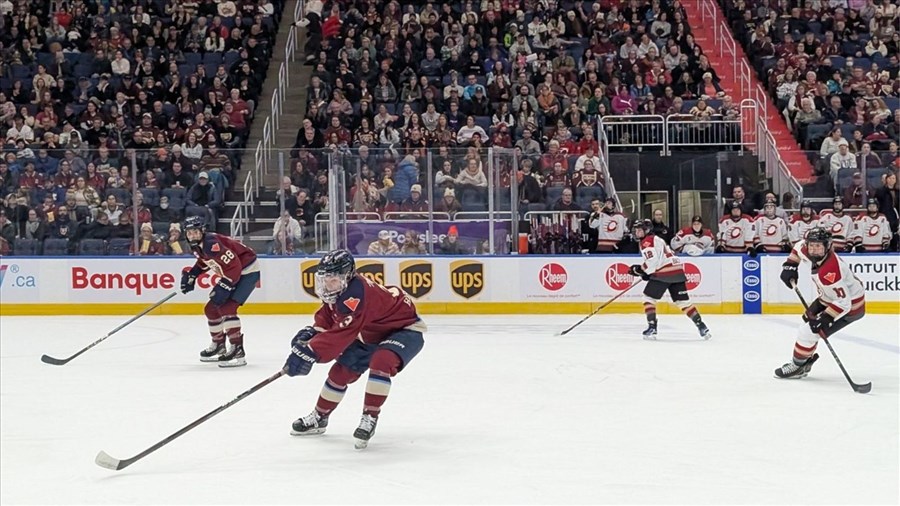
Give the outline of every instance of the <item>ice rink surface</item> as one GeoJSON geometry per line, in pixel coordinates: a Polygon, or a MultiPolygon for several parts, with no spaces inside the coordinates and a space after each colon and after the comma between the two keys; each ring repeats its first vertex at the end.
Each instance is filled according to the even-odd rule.
{"type": "Polygon", "coordinates": [[[249,366],[227,370],[197,361],[197,354],[208,343],[204,317],[146,317],[63,367],[41,364],[40,355],[69,356],[129,317],[3,317],[0,321],[0,499],[5,504],[132,503],[136,504],[491,503],[630,503],[897,504],[900,500],[898,437],[900,433],[900,341],[896,317],[869,315],[833,338],[832,343],[857,383],[874,382],[871,395],[853,393],[824,345],[810,377],[799,381],[775,380],[773,370],[790,359],[798,316],[708,316],[714,339],[703,343],[688,319],[680,315],[660,315],[660,341],[642,341],[643,315],[597,315],[566,337],[552,337],[582,316],[498,317],[427,317],[426,348],[397,379],[368,450],[354,451],[352,433],[360,418],[364,383],[353,384],[322,437],[302,438],[289,436],[291,421],[311,411],[329,366],[317,365],[310,377],[281,378],[131,467],[115,473],[93,464],[99,450],[121,459],[131,457],[281,369],[294,332],[308,322],[304,317],[249,316],[244,319],[249,366]]]}

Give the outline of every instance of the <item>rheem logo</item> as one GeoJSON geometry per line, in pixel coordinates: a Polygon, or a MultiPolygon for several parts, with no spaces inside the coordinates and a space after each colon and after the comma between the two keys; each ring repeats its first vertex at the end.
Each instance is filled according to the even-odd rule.
{"type": "Polygon", "coordinates": [[[481,293],[484,287],[484,267],[482,263],[473,261],[464,260],[460,261],[455,261],[450,263],[451,289],[457,294],[467,299],[469,299],[481,293]]]}
{"type": "Polygon", "coordinates": [[[623,263],[615,263],[610,265],[606,272],[605,279],[609,287],[615,290],[623,290],[629,288],[634,282],[634,277],[629,272],[629,266],[623,263]]]}
{"type": "Polygon", "coordinates": [[[540,268],[539,275],[539,281],[545,290],[553,291],[557,291],[565,287],[567,280],[567,272],[562,265],[555,263],[549,263],[540,268]]]}
{"type": "Polygon", "coordinates": [[[415,260],[401,262],[399,266],[400,270],[400,285],[403,290],[410,295],[416,298],[420,298],[428,294],[431,290],[433,286],[433,270],[431,262],[415,260]]]}
{"type": "Polygon", "coordinates": [[[688,291],[694,290],[700,285],[702,280],[702,276],[700,271],[698,267],[691,263],[687,262],[683,264],[684,268],[685,275],[687,279],[686,284],[688,291]]]}

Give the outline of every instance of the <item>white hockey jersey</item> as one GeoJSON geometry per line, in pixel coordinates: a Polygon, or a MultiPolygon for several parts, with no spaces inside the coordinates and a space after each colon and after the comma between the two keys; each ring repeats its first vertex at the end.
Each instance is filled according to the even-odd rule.
{"type": "Polygon", "coordinates": [[[848,244],[853,245],[850,241],[854,231],[854,222],[853,217],[844,212],[839,215],[830,210],[824,210],[818,220],[819,226],[831,232],[833,239],[834,248],[838,251],[845,251],[848,244]]]}
{"type": "Polygon", "coordinates": [[[761,215],[756,218],[755,223],[756,235],[754,243],[761,246],[765,252],[771,253],[776,252],[787,252],[790,245],[789,233],[787,224],[783,218],[779,217],[768,218],[767,216],[761,215]]]}
{"type": "Polygon", "coordinates": [[[724,247],[725,252],[738,253],[743,253],[753,246],[755,235],[754,219],[747,215],[742,215],[739,219],[735,220],[729,215],[722,218],[719,223],[719,230],[717,240],[717,245],[724,247]]]}
{"type": "Polygon", "coordinates": [[[692,227],[685,227],[677,232],[671,241],[671,247],[677,253],[683,253],[692,256],[698,256],[706,254],[713,254],[715,239],[710,229],[702,229],[699,235],[695,233],[692,227]]]}
{"type": "MultiPolygon", "coordinates": [[[[848,265],[833,251],[826,256],[821,265],[812,267],[812,279],[818,291],[818,298],[826,307],[826,311],[836,320],[842,317],[863,315],[865,311],[865,290],[863,285],[855,276],[848,265]]],[[[788,259],[798,263],[802,261],[810,262],[805,241],[801,240],[794,247],[788,259]]]]}
{"type": "Polygon", "coordinates": [[[891,231],[890,226],[886,218],[883,214],[879,213],[874,218],[867,214],[859,215],[854,222],[853,243],[856,246],[862,245],[866,252],[883,251],[890,242],[891,238],[891,231]]]}
{"type": "Polygon", "coordinates": [[[794,244],[805,238],[807,232],[811,229],[818,227],[818,216],[814,213],[809,221],[803,220],[801,214],[796,214],[791,217],[791,220],[789,230],[789,235],[791,243],[794,244]]]}
{"type": "Polygon", "coordinates": [[[604,212],[592,213],[589,218],[589,226],[598,230],[598,237],[597,250],[601,252],[611,252],[617,249],[618,245],[624,237],[626,229],[626,220],[625,216],[619,213],[608,214],[604,212]]]}
{"type": "Polygon", "coordinates": [[[651,234],[641,239],[640,244],[640,250],[643,260],[641,268],[648,274],[657,279],[670,283],[682,282],[686,281],[683,265],[678,257],[672,251],[663,239],[655,235],[651,234]]]}

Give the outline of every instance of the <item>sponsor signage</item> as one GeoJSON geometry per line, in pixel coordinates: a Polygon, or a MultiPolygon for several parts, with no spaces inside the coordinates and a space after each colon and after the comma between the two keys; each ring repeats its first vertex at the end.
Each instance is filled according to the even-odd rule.
{"type": "Polygon", "coordinates": [[[539,270],[539,282],[544,289],[553,292],[558,291],[565,287],[568,280],[568,274],[564,266],[558,263],[547,263],[539,270]]]}
{"type": "Polygon", "coordinates": [[[742,305],[744,314],[760,314],[762,311],[762,286],[760,282],[761,274],[761,263],[754,259],[744,256],[742,259],[742,305]]]}
{"type": "Polygon", "coordinates": [[[310,296],[319,299],[315,291],[315,275],[319,261],[315,260],[310,261],[304,261],[300,264],[301,280],[301,286],[304,292],[310,296]]]}
{"type": "Polygon", "coordinates": [[[399,265],[400,287],[408,294],[417,299],[427,295],[432,291],[434,278],[433,271],[433,266],[431,262],[419,260],[401,261],[399,265]]]}
{"type": "Polygon", "coordinates": [[[356,265],[357,267],[357,272],[372,281],[381,284],[386,284],[385,279],[385,268],[384,263],[375,261],[357,261],[356,265]]]}
{"type": "Polygon", "coordinates": [[[450,276],[450,285],[453,292],[463,298],[470,299],[480,294],[484,288],[485,280],[484,264],[482,262],[465,260],[452,261],[449,266],[450,276]]]}

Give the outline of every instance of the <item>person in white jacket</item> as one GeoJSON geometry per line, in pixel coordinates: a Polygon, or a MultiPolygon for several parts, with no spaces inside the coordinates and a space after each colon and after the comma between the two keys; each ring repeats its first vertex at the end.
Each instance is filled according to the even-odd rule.
{"type": "Polygon", "coordinates": [[[294,251],[294,247],[300,245],[303,235],[302,229],[298,221],[290,215],[290,211],[284,210],[280,219],[276,220],[273,231],[273,239],[272,254],[292,255],[294,251]]]}

